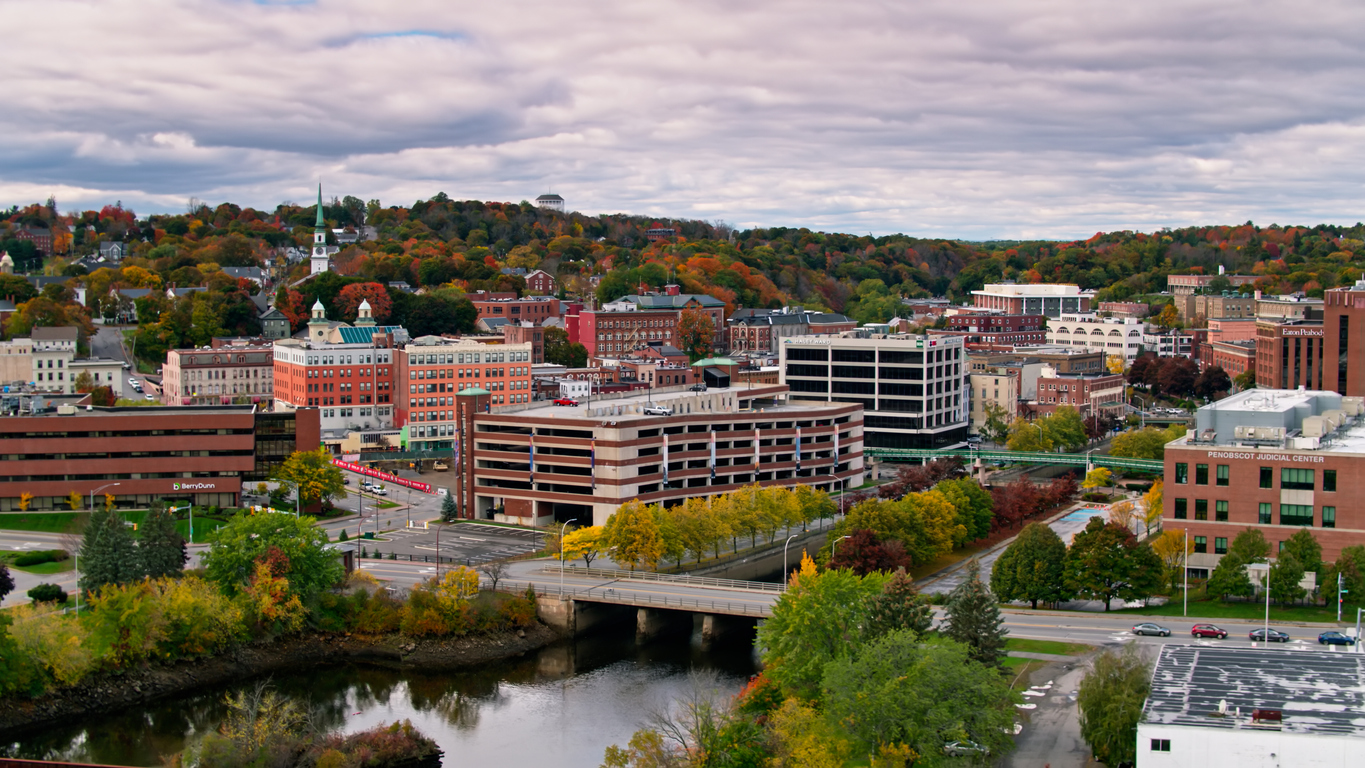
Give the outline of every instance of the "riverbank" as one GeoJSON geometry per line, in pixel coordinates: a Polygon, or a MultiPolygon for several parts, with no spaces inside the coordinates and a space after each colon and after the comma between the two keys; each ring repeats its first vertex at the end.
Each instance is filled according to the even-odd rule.
{"type": "Polygon", "coordinates": [[[542,648],[559,638],[553,630],[539,622],[526,629],[456,638],[416,639],[400,635],[374,637],[317,634],[246,644],[219,656],[146,666],[126,672],[94,675],[73,686],[52,690],[32,699],[9,699],[0,701],[0,736],[57,723],[71,718],[112,712],[207,687],[230,684],[278,672],[296,672],[311,667],[358,662],[397,669],[456,670],[518,657],[542,648]]]}

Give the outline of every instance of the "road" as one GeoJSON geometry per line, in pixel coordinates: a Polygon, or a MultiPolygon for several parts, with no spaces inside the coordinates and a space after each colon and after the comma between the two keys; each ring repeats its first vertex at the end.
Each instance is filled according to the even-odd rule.
{"type": "MultiPolygon", "coordinates": [[[[122,327],[114,326],[99,326],[95,335],[90,338],[91,356],[99,358],[106,358],[120,361],[130,365],[130,358],[122,343],[122,327]]],[[[126,379],[137,376],[135,370],[127,370],[127,375],[120,379],[119,386],[114,393],[117,398],[128,398],[141,397],[131,388],[126,379]]]]}

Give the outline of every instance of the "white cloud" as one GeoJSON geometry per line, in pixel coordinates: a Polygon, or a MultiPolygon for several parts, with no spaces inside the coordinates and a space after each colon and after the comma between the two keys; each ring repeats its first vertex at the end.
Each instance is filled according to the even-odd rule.
{"type": "Polygon", "coordinates": [[[14,31],[0,53],[7,88],[0,116],[0,193],[19,204],[57,190],[63,206],[102,204],[118,197],[141,210],[178,210],[189,196],[265,207],[299,198],[321,177],[328,193],[407,204],[440,191],[462,198],[521,200],[554,187],[576,210],[724,219],[736,223],[953,237],[1086,236],[1100,230],[1200,223],[1357,221],[1365,124],[1359,3],[1318,3],[1311,14],[1288,2],[914,2],[682,0],[453,4],[439,0],[381,4],[359,0],[307,3],[230,0],[0,2],[0,25],[14,31]]]}

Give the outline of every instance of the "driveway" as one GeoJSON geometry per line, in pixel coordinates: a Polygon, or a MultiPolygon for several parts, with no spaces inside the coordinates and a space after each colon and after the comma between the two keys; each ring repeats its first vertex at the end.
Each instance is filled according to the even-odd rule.
{"type": "Polygon", "coordinates": [[[1026,696],[1028,703],[1035,704],[1037,708],[1027,711],[1023,730],[1015,739],[1016,749],[1001,763],[1007,768],[1082,768],[1088,765],[1089,749],[1080,733],[1078,708],[1076,703],[1079,686],[1086,670],[1084,661],[1054,662],[1030,675],[1033,683],[1030,689],[1043,696],[1026,696]]]}

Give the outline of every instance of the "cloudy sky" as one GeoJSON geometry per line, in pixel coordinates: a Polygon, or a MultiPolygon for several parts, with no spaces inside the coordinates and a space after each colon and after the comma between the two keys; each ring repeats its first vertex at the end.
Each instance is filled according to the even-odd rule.
{"type": "Polygon", "coordinates": [[[844,231],[969,238],[1078,237],[1099,231],[1215,223],[1352,223],[1365,219],[1365,3],[1070,0],[766,0],[501,0],[475,3],[446,0],[0,0],[0,205],[23,204],[55,195],[64,211],[121,200],[140,213],[183,210],[189,197],[268,209],[282,201],[307,202],[320,178],[327,193],[406,205],[440,191],[460,199],[523,200],[552,189],[583,213],[619,212],[844,231]]]}

